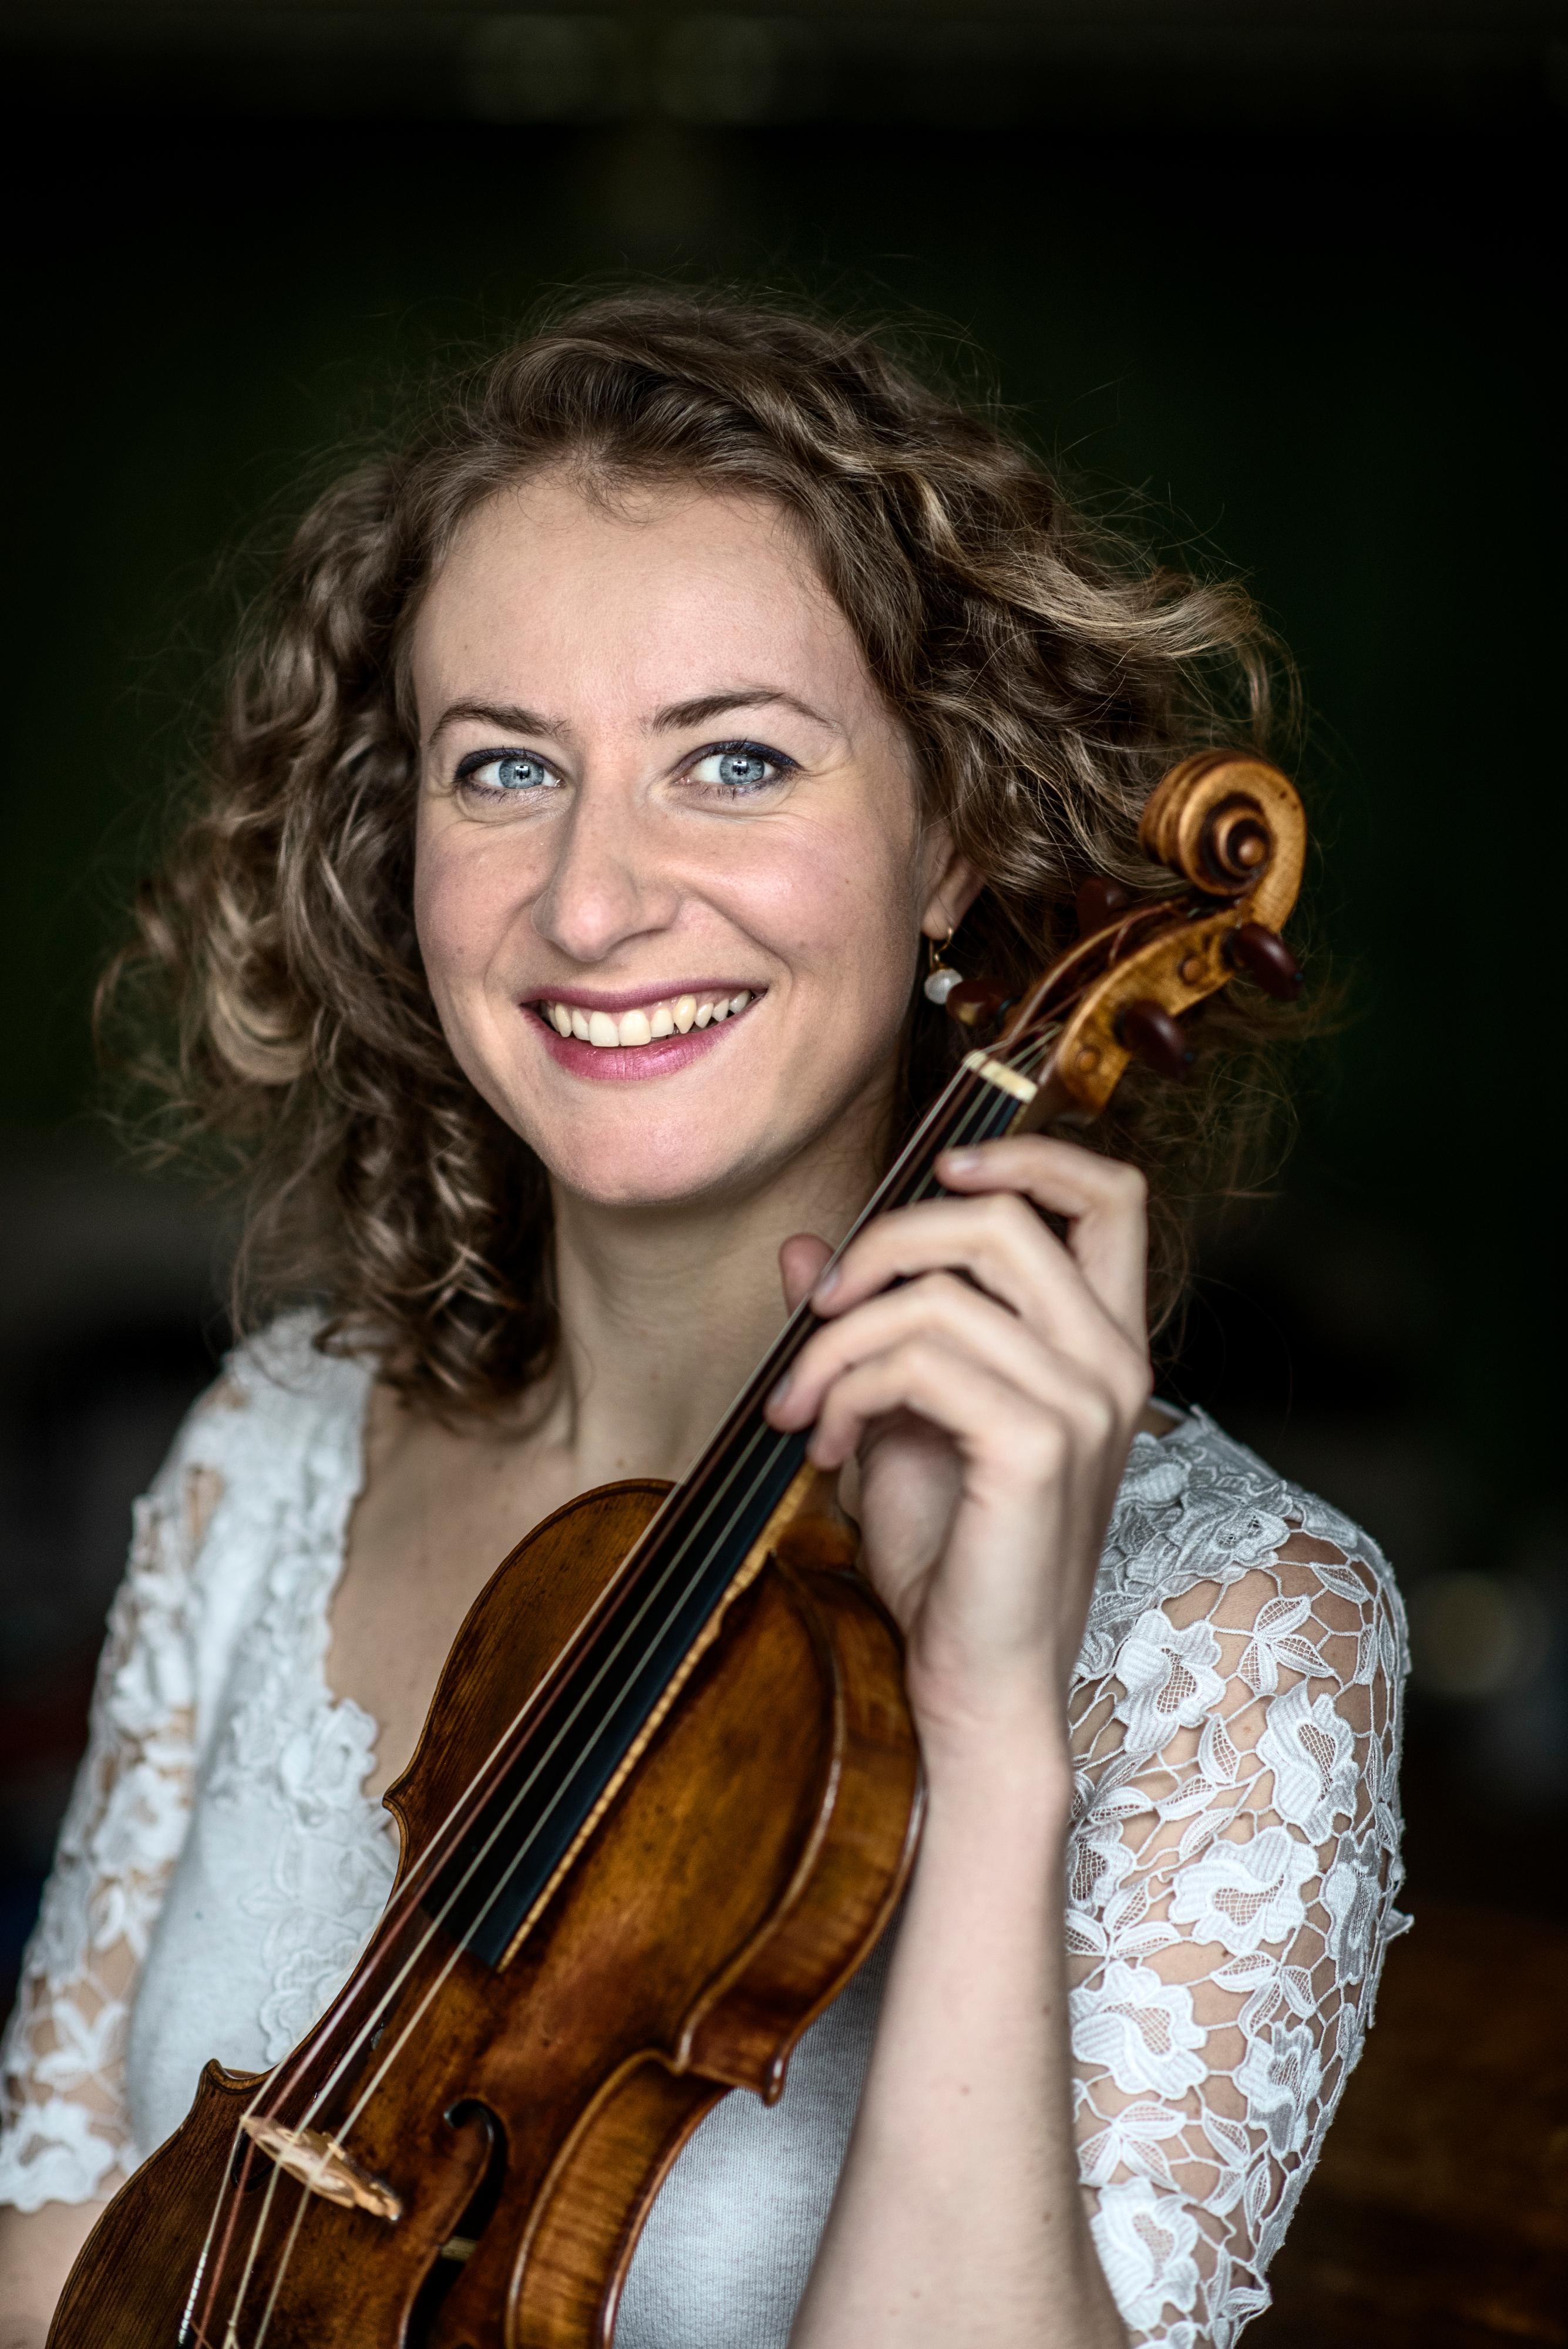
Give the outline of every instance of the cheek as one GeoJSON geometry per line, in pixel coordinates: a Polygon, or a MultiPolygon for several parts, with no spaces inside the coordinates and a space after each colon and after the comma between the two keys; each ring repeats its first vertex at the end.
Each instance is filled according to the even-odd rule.
{"type": "Polygon", "coordinates": [[[500,860],[464,852],[435,828],[422,826],[417,837],[413,896],[416,934],[429,982],[439,1002],[451,1002],[483,975],[497,942],[504,934],[514,893],[500,860]]]}
{"type": "Polygon", "coordinates": [[[441,1028],[455,1061],[477,1092],[503,1119],[514,1123],[506,1086],[501,1075],[493,1019],[486,1018],[485,988],[497,942],[504,934],[514,892],[502,889],[493,864],[422,830],[417,836],[413,896],[416,937],[441,1028]]]}
{"type": "Polygon", "coordinates": [[[886,992],[901,1006],[918,916],[909,863],[885,831],[867,826],[805,829],[787,837],[756,861],[744,882],[747,926],[775,947],[803,978],[852,984],[867,1001],[886,992]]]}

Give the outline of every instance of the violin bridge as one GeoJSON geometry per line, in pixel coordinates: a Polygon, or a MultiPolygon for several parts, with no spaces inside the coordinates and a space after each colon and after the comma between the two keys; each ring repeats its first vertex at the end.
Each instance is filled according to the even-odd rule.
{"type": "Polygon", "coordinates": [[[295,2129],[261,2116],[244,2116],[239,2126],[278,2168],[314,2193],[343,2208],[357,2208],[390,2223],[400,2220],[403,2209],[400,2199],[389,2187],[362,2169],[327,2134],[308,2128],[295,2129]]]}

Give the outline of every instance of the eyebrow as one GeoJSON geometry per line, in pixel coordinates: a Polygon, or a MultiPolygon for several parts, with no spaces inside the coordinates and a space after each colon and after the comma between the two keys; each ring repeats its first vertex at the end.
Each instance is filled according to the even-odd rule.
{"type": "Polygon", "coordinates": [[[493,725],[503,732],[559,739],[568,730],[564,720],[545,716],[517,705],[463,699],[450,704],[436,721],[428,739],[432,743],[449,726],[467,720],[493,725]]]}
{"type": "MultiPolygon", "coordinates": [[[[829,731],[838,731],[824,715],[784,689],[758,685],[711,694],[669,705],[655,713],[646,728],[650,732],[673,731],[699,726],[742,708],[782,707],[792,710],[808,721],[829,731]]],[[[428,737],[431,743],[450,726],[467,720],[493,725],[504,733],[560,740],[569,739],[572,730],[567,720],[539,713],[520,705],[464,699],[452,703],[442,712],[428,737]]]]}
{"type": "Polygon", "coordinates": [[[658,712],[650,722],[649,731],[675,730],[705,724],[711,719],[741,708],[782,707],[792,710],[808,721],[828,730],[837,730],[823,714],[784,689],[757,685],[701,697],[669,706],[658,712]]]}

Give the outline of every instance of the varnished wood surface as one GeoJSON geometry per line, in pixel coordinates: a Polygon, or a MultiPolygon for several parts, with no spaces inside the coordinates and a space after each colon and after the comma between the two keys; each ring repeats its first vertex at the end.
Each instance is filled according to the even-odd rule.
{"type": "MultiPolygon", "coordinates": [[[[269,2193],[270,2166],[252,2158],[253,2191],[230,2197],[224,2290],[195,2340],[202,2349],[254,2349],[274,2276],[284,2280],[265,2325],[266,2349],[605,2349],[619,2286],[652,2196],[690,2130],[728,2085],[774,2096],[798,2034],[873,1948],[906,1878],[919,1808],[919,1767],[895,1630],[847,1561],[843,1527],[803,1510],[797,1490],[766,1560],[733,1600],[628,1780],[510,1964],[493,1971],[433,1931],[401,1981],[382,2034],[390,2051],[409,2027],[408,2054],[345,2133],[346,2151],[401,2205],[394,2224],[283,2184],[269,2193]],[[487,2173],[499,2190],[467,2261],[440,2261],[440,2247],[472,2225],[471,2203],[487,2173]],[[232,2286],[254,2250],[254,2276],[231,2341],[232,2286]],[[490,2139],[474,2105],[496,2116],[490,2139]]],[[[661,1487],[618,1487],[586,1498],[543,1526],[498,1571],[453,1647],[419,1753],[393,1795],[409,1836],[404,1868],[658,1503],[661,1487]]],[[[191,2119],[116,2199],[77,2263],[50,2336],[51,2349],[171,2349],[253,2082],[230,2082],[210,2066],[191,2119]]],[[[296,2059],[304,2085],[279,2116],[298,2118],[350,2033],[317,2031],[296,2059]]],[[[354,2101],[384,2058],[369,2049],[327,2119],[354,2101]]],[[[369,1955],[334,2007],[340,2019],[363,1999],[369,1955]]]]}
{"type": "Polygon", "coordinates": [[[1502,1914],[1435,1907],[1417,1909],[1415,1929],[1389,1951],[1374,2026],[1270,2279],[1276,2306],[1247,2331],[1244,2349],[1560,2349],[1568,2344],[1568,1930],[1502,1914]]]}

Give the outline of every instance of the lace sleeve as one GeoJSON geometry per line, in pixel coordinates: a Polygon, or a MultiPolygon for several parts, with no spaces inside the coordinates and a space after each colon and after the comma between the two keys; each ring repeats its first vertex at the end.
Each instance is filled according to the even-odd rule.
{"type": "Polygon", "coordinates": [[[198,1405],[152,1493],[136,1504],[129,1568],[110,1610],[91,1709],[88,1743],[62,1827],[38,1922],[26,1954],[17,2003],[0,2049],[0,2200],[31,2212],[48,2200],[71,2203],[108,2197],[141,2157],[131,2141],[124,2092],[124,2052],[130,2006],[153,1925],[183,1840],[192,1795],[196,1715],[194,1564],[219,1492],[219,1477],[195,1456],[202,1416],[240,1399],[222,1386],[198,1405]]]}
{"type": "Polygon", "coordinates": [[[1073,1700],[1078,1804],[1069,1857],[1068,1912],[1075,2127],[1094,2235],[1116,2299],[1134,2340],[1171,2349],[1227,2349],[1270,2299],[1263,2279],[1366,2033],[1386,1942],[1406,1924],[1391,1905],[1400,1877],[1397,1775],[1404,1635],[1397,1599],[1376,1551],[1325,1511],[1340,1541],[1315,1537],[1298,1512],[1278,1519],[1268,1554],[1179,1578],[1178,1591],[1104,1630],[1073,1700]]]}

